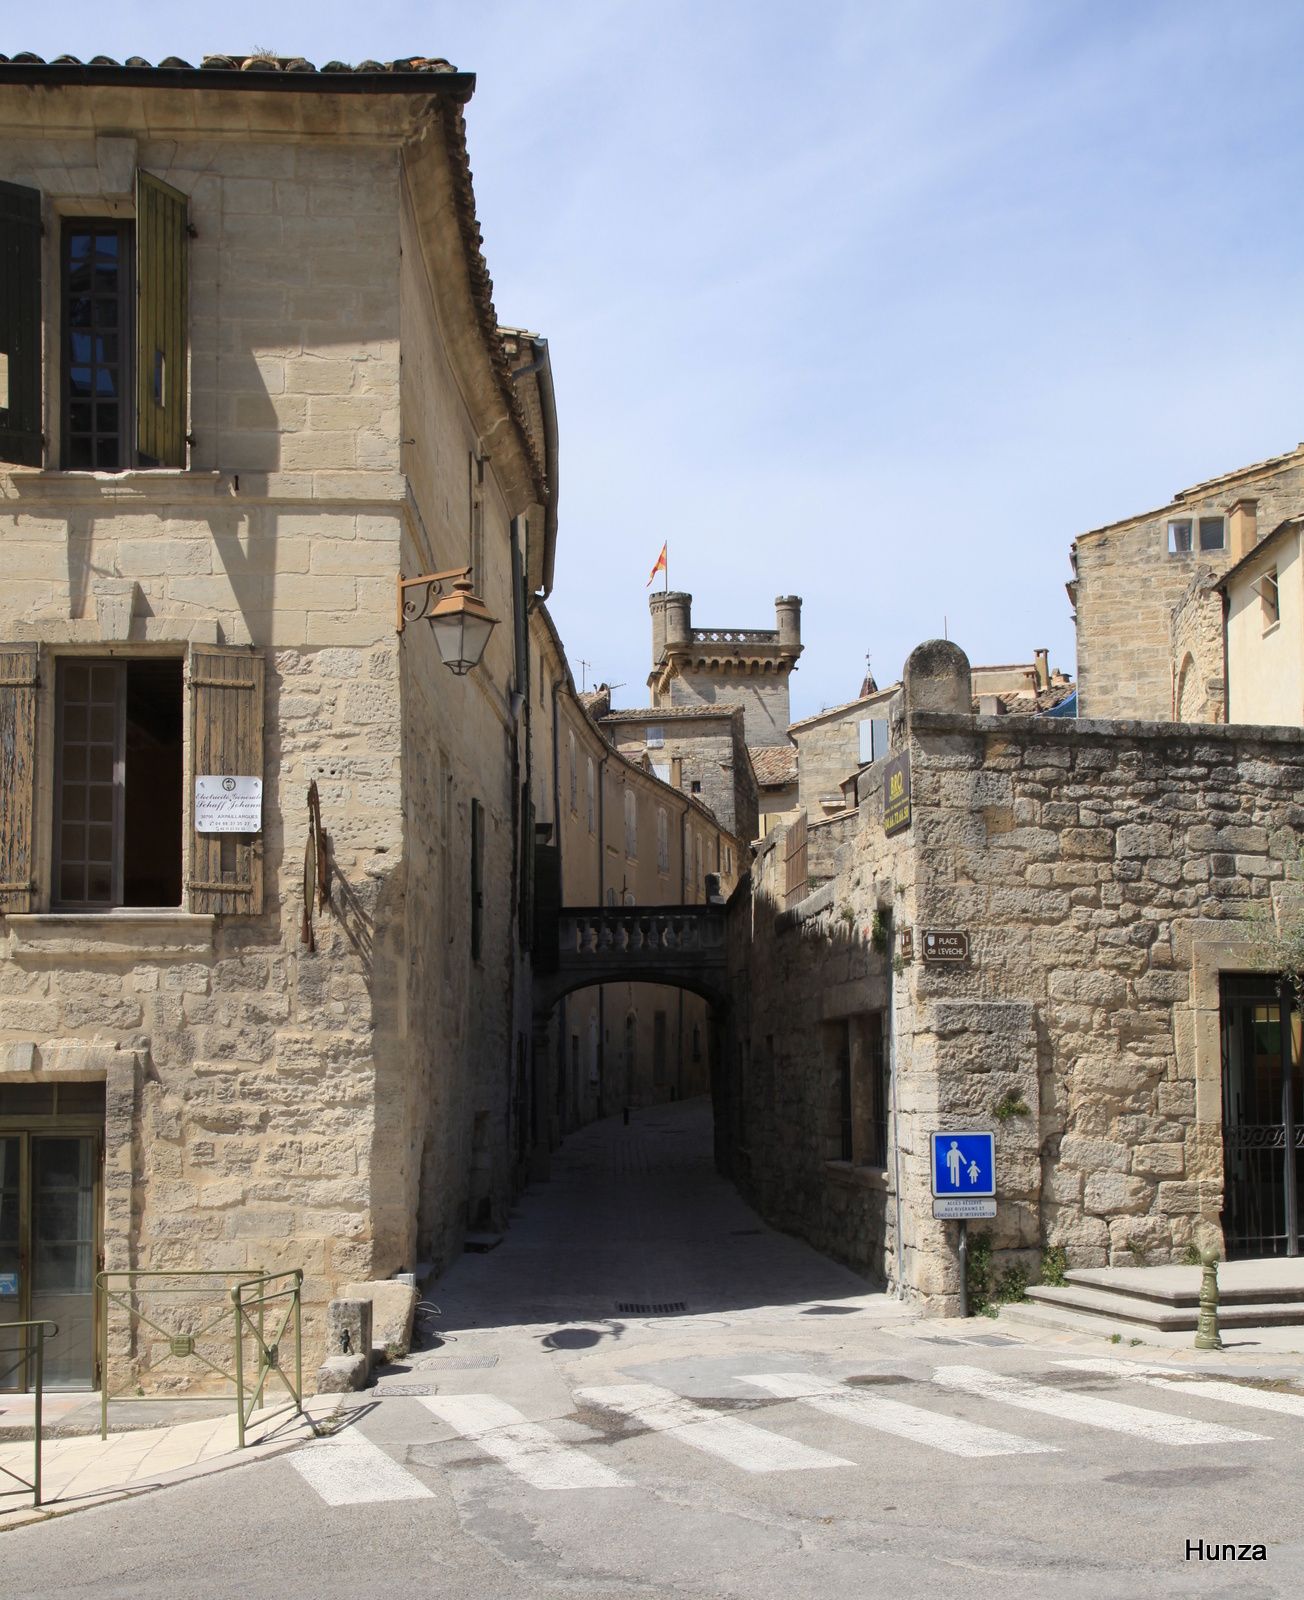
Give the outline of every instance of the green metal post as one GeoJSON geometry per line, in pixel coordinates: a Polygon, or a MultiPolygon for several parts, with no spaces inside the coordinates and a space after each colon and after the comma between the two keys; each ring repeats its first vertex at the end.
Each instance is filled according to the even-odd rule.
{"type": "Polygon", "coordinates": [[[42,1504],[42,1430],[43,1426],[42,1411],[43,1389],[44,1323],[38,1323],[36,1328],[34,1429],[34,1448],[35,1452],[33,1486],[35,1508],[42,1504]]]}
{"type": "Polygon", "coordinates": [[[294,1312],[295,1316],[295,1350],[296,1414],[301,1415],[303,1411],[302,1398],[303,1390],[302,1367],[301,1298],[303,1275],[302,1269],[296,1269],[294,1312]]]}
{"type": "Polygon", "coordinates": [[[101,1441],[107,1440],[108,1390],[107,1362],[108,1358],[108,1295],[103,1273],[97,1274],[96,1283],[99,1317],[98,1341],[100,1354],[100,1367],[99,1374],[101,1401],[101,1441]]]}
{"type": "Polygon", "coordinates": [[[1218,1325],[1218,1308],[1219,1296],[1217,1280],[1217,1254],[1208,1250],[1202,1255],[1203,1269],[1199,1300],[1199,1313],[1198,1324],[1194,1345],[1198,1350],[1219,1350],[1223,1348],[1218,1325]]]}
{"type": "Polygon", "coordinates": [[[240,1289],[239,1284],[231,1290],[234,1312],[235,1338],[235,1362],[237,1409],[238,1448],[244,1449],[245,1440],[244,1389],[240,1289]]]}

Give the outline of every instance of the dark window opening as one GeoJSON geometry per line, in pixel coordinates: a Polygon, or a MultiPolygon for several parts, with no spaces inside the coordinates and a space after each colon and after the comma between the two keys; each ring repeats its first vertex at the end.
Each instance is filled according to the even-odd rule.
{"type": "Polygon", "coordinates": [[[58,665],[56,700],[57,748],[54,901],[64,908],[107,909],[116,906],[178,907],[182,896],[182,663],[178,660],[141,661],[63,660],[58,665]]]}
{"type": "Polygon", "coordinates": [[[131,465],[130,392],[131,298],[133,224],[106,220],[74,219],[65,222],[62,237],[62,319],[63,463],[66,469],[116,471],[131,465]]]}

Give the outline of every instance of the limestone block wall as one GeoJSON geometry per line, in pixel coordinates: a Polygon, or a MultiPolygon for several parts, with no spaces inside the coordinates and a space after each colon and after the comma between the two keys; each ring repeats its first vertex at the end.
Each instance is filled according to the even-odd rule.
{"type": "Polygon", "coordinates": [[[1075,543],[1078,689],[1080,716],[1093,718],[1170,719],[1172,712],[1172,665],[1170,655],[1170,618],[1198,563],[1221,575],[1234,561],[1231,543],[1221,552],[1168,553],[1167,523],[1173,518],[1227,513],[1245,495],[1257,499],[1257,528],[1263,534],[1304,509],[1304,462],[1298,453],[1260,474],[1239,474],[1201,491],[1195,490],[1156,512],[1081,536],[1075,543]]]}
{"type": "Polygon", "coordinates": [[[871,719],[886,719],[891,690],[876,696],[868,697],[819,718],[809,718],[794,726],[792,736],[799,750],[799,803],[813,822],[826,813],[826,800],[835,811],[842,808],[841,784],[860,766],[860,724],[871,719]]]}
{"type": "MultiPolygon", "coordinates": [[[[511,1179],[514,947],[517,750],[508,706],[514,664],[508,524],[513,513],[490,460],[477,487],[481,585],[500,626],[478,674],[459,681],[440,664],[426,625],[395,638],[395,576],[468,560],[467,459],[478,439],[415,253],[400,281],[401,184],[397,143],[382,138],[286,137],[293,114],[280,136],[255,136],[261,100],[249,95],[242,127],[136,139],[122,170],[143,166],[190,196],[190,470],[102,474],[0,470],[0,639],[39,643],[36,911],[0,918],[0,1071],[22,1078],[107,1078],[105,1253],[108,1267],[305,1267],[308,1360],[316,1355],[324,1303],[340,1285],[450,1256],[469,1221],[504,1215],[511,1179]],[[262,911],[247,917],[192,916],[184,909],[74,919],[50,914],[54,659],[63,654],[178,657],[194,643],[250,645],[266,662],[262,911]],[[307,786],[316,779],[330,849],[331,908],[317,917],[315,954],[300,943],[307,786]],[[472,801],[483,805],[484,922],[481,960],[469,957],[472,801]]],[[[8,126],[0,140],[4,177],[41,188],[53,222],[68,208],[121,214],[130,192],[101,194],[95,117],[120,140],[126,98],[95,100],[83,134],[29,137],[8,126]]],[[[58,397],[50,396],[56,460],[58,397]]]]}
{"type": "Polygon", "coordinates": [[[1211,569],[1201,566],[1192,576],[1170,616],[1170,650],[1173,679],[1173,716],[1179,722],[1220,722],[1226,719],[1222,596],[1213,588],[1217,580],[1211,569]]]}
{"type": "Polygon", "coordinates": [[[999,1266],[1018,1262],[1035,1275],[1043,1245],[1063,1244],[1073,1265],[1177,1260],[1188,1245],[1219,1242],[1222,1198],[1219,972],[1253,970],[1245,917],[1297,879],[1304,743],[1284,730],[973,717],[938,709],[912,712],[902,735],[912,763],[913,826],[890,841],[882,835],[880,785],[863,783],[858,832],[831,883],[784,919],[773,916],[777,872],[764,854],[753,869],[750,904],[731,918],[738,978],[749,963],[732,1092],[743,1103],[734,1137],[769,1216],[850,1260],[837,1220],[846,1210],[820,1160],[821,1111],[830,1081],[816,1030],[835,1006],[869,1004],[886,956],[873,951],[873,910],[914,931],[916,957],[894,978],[891,1001],[896,1071],[896,1150],[887,1175],[887,1227],[874,1230],[868,1266],[890,1279],[895,1270],[893,1173],[900,1164],[902,1283],[932,1309],[954,1310],[958,1287],[952,1225],[933,1222],[929,1200],[927,1134],[933,1127],[986,1126],[996,1131],[999,1211],[991,1230],[999,1266]],[[926,928],[967,932],[970,960],[950,968],[917,958],[926,928]],[[791,1085],[787,1105],[766,1109],[766,1082],[791,1085]]]}

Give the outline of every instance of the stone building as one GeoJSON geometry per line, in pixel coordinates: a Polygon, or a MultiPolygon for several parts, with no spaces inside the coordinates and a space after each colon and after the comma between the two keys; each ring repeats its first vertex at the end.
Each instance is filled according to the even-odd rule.
{"type": "MultiPolygon", "coordinates": [[[[741,706],[743,713],[743,737],[752,757],[751,783],[755,786],[761,830],[767,816],[790,810],[795,800],[797,773],[790,724],[789,679],[801,654],[801,599],[793,595],[776,599],[776,628],[695,628],[692,623],[692,595],[669,590],[649,597],[652,622],[652,666],[647,682],[653,708],[660,711],[741,706]]],[[[680,721],[675,732],[680,740],[696,735],[694,724],[680,721]]],[[[739,821],[745,819],[747,801],[738,810],[739,821]]],[[[706,753],[705,768],[710,771],[713,755],[706,753]]],[[[743,780],[730,772],[725,782],[743,780]]],[[[717,736],[704,730],[707,740],[717,736]]]]}
{"type": "MultiPolygon", "coordinates": [[[[540,942],[557,908],[694,906],[732,890],[743,867],[744,841],[676,771],[663,777],[650,757],[662,753],[641,739],[622,748],[607,712],[607,693],[577,694],[564,649],[546,607],[539,601],[530,614],[531,669],[535,679],[532,790],[540,942]]],[[[536,1099],[542,1122],[535,1172],[546,1171],[546,1154],[567,1132],[620,1109],[708,1092],[711,1021],[702,998],[653,984],[623,982],[589,986],[565,995],[540,1023],[536,1099]]],[[[709,715],[722,725],[725,749],[739,750],[741,712],[724,708],[709,715]]],[[[548,951],[535,948],[536,966],[548,968],[548,951]]]]}
{"type": "Polygon", "coordinates": [[[1260,533],[1304,512],[1304,447],[1183,489],[1168,504],[1078,535],[1072,549],[1073,577],[1067,588],[1075,611],[1080,716],[1091,718],[1133,718],[1151,720],[1218,720],[1221,609],[1211,585],[1256,545],[1260,533]]]}
{"type": "Polygon", "coordinates": [[[1174,1261],[1191,1245],[1220,1245],[1228,1255],[1281,1255],[1298,1249],[1301,1219],[1287,1211],[1284,1161],[1294,1158],[1298,1096],[1283,1108],[1281,1041],[1300,1025],[1275,977],[1258,971],[1254,915],[1290,915],[1299,893],[1304,745],[1297,729],[974,715],[969,664],[957,646],[936,640],[913,653],[891,713],[891,751],[859,776],[855,816],[844,821],[830,881],[794,904],[785,904],[785,832],[767,838],[729,908],[735,1039],[720,1097],[727,1166],[768,1218],[943,1313],[959,1306],[955,1226],[931,1217],[928,1132],[954,1127],[996,1132],[998,1213],[990,1225],[997,1271],[1016,1265],[1036,1278],[1044,1246],[1063,1245],[1072,1266],[1174,1261]],[[963,959],[930,961],[928,935],[939,930],[964,935],[963,959]]]}
{"type": "MultiPolygon", "coordinates": [[[[0,1300],[0,1316],[55,1316],[62,1329],[46,1377],[68,1386],[93,1383],[94,1269],[306,1269],[309,1357],[319,1348],[319,1311],[340,1285],[451,1259],[466,1228],[502,1222],[529,1143],[529,975],[517,935],[529,755],[521,712],[527,592],[546,586],[556,528],[546,468],[557,447],[547,394],[513,377],[539,355],[498,330],[475,215],[462,112],[475,80],[434,59],[316,70],[299,60],[207,58],[201,66],[0,60],[0,215],[7,408],[0,417],[0,1186],[60,1250],[26,1270],[30,1240],[0,1241],[0,1270],[20,1272],[19,1295],[0,1300]],[[442,587],[406,579],[464,572],[498,623],[475,670],[450,672],[420,611],[442,587]],[[305,849],[317,838],[309,795],[319,800],[325,905],[305,882],[305,849]]],[[[111,1358],[129,1368],[135,1347],[114,1343],[111,1358]]]]}

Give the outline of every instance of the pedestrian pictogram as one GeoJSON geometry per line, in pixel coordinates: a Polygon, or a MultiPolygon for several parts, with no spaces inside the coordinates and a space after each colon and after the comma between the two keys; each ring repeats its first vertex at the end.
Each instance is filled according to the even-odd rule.
{"type": "Polygon", "coordinates": [[[946,1132],[932,1133],[932,1191],[935,1197],[993,1197],[995,1193],[994,1150],[994,1134],[985,1132],[946,1132]]]}

